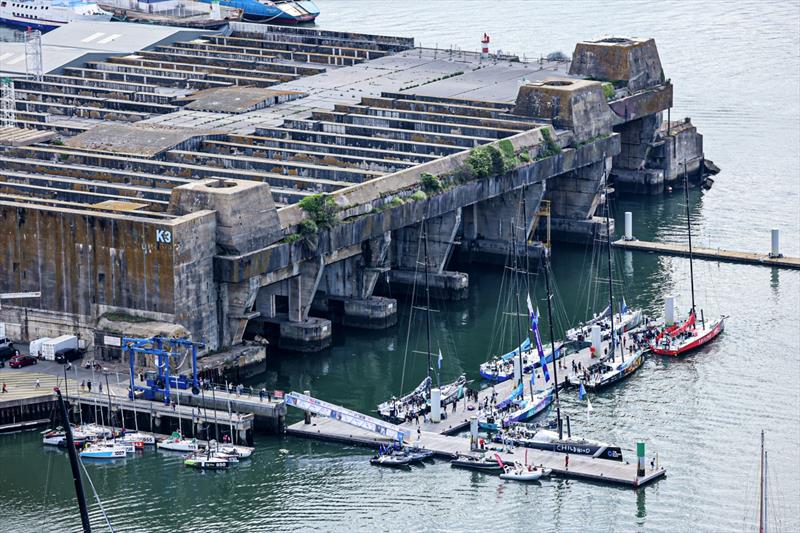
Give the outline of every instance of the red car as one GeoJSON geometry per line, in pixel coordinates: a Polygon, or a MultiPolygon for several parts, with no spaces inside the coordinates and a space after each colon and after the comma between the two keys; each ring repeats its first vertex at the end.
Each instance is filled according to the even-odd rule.
{"type": "Polygon", "coordinates": [[[18,355],[11,358],[9,365],[12,368],[19,368],[25,366],[34,365],[38,363],[38,359],[36,357],[29,355],[18,355]]]}

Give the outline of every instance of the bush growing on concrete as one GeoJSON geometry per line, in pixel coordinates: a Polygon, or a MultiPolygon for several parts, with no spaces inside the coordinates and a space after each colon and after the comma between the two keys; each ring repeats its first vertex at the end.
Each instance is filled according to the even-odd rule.
{"type": "Polygon", "coordinates": [[[314,234],[319,229],[330,229],[338,223],[337,215],[338,207],[331,196],[326,194],[315,194],[306,197],[300,200],[299,205],[309,216],[314,225],[314,234]]]}
{"type": "Polygon", "coordinates": [[[561,152],[561,148],[555,141],[552,137],[551,133],[549,128],[542,128],[541,133],[544,143],[543,149],[540,149],[539,158],[543,158],[548,157],[559,154],[561,152]]]}
{"type": "Polygon", "coordinates": [[[397,207],[404,204],[405,202],[401,197],[395,196],[397,197],[392,198],[390,202],[387,204],[391,207],[397,207]]]}
{"type": "Polygon", "coordinates": [[[319,229],[318,225],[312,220],[307,219],[302,221],[299,225],[299,229],[301,237],[308,237],[317,234],[319,229]]]}
{"type": "Polygon", "coordinates": [[[613,85],[610,83],[606,82],[602,84],[603,91],[605,96],[608,101],[612,100],[615,96],[615,91],[613,85]]]}
{"type": "Polygon", "coordinates": [[[475,178],[484,178],[489,177],[492,173],[492,158],[490,153],[483,147],[477,147],[472,150],[468,156],[465,163],[470,169],[475,178]]]}
{"type": "Polygon", "coordinates": [[[416,190],[409,198],[413,201],[419,201],[427,199],[427,195],[424,191],[420,190],[416,190]]]}
{"type": "Polygon", "coordinates": [[[294,233],[289,235],[284,238],[284,242],[291,244],[297,242],[303,238],[303,236],[302,235],[298,233],[294,233]]]}
{"type": "Polygon", "coordinates": [[[424,191],[428,194],[434,194],[442,190],[442,184],[437,176],[427,172],[423,172],[420,176],[420,183],[423,191],[424,191]]]}

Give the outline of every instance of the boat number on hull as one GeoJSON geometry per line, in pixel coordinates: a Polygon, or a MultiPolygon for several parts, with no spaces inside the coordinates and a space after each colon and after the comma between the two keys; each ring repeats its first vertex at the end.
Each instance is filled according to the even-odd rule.
{"type": "Polygon", "coordinates": [[[172,235],[170,231],[161,229],[156,229],[156,243],[164,243],[168,244],[172,242],[172,235]]]}

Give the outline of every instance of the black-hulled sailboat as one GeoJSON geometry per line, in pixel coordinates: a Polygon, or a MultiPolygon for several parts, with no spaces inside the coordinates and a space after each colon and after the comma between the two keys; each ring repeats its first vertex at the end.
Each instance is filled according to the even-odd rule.
{"type": "MultiPolygon", "coordinates": [[[[427,375],[413,391],[398,398],[394,397],[389,400],[378,405],[378,412],[382,418],[395,423],[401,423],[426,412],[430,409],[431,392],[433,383],[432,372],[431,320],[430,289],[428,277],[428,257],[426,223],[422,222],[423,233],[422,237],[424,250],[424,272],[426,307],[427,366],[427,375]]],[[[452,382],[439,386],[441,401],[443,407],[455,402],[463,396],[463,390],[466,383],[466,377],[463,373],[459,378],[452,382]]],[[[439,351],[439,367],[441,367],[442,355],[439,351]]],[[[411,320],[409,320],[409,329],[411,326],[411,320]]],[[[440,380],[437,373],[437,382],[440,380]]]]}
{"type": "MultiPolygon", "coordinates": [[[[642,365],[645,355],[645,351],[638,347],[625,359],[625,348],[622,342],[624,332],[619,328],[615,327],[615,313],[609,313],[610,327],[610,347],[609,354],[596,363],[589,366],[581,373],[571,375],[568,380],[572,385],[579,386],[583,385],[586,389],[596,391],[620,381],[635,372],[642,365]],[[617,359],[617,348],[619,348],[620,363],[617,359]]],[[[614,309],[613,288],[613,276],[611,242],[610,209],[610,203],[607,182],[606,183],[606,214],[608,294],[609,301],[607,309],[614,309]]],[[[625,311],[624,306],[620,311],[625,311]]]]}

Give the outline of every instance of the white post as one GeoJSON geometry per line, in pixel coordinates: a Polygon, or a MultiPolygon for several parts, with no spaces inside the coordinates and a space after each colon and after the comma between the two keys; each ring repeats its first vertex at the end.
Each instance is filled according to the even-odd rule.
{"type": "Polygon", "coordinates": [[[781,257],[780,250],[779,242],[780,238],[780,229],[771,229],[771,250],[770,257],[781,257]]]}
{"type": "Polygon", "coordinates": [[[513,359],[514,371],[514,378],[515,382],[519,382],[521,377],[521,367],[520,363],[519,356],[515,356],[513,359]]]}
{"type": "Polygon", "coordinates": [[[470,425],[471,445],[471,449],[474,449],[476,447],[478,440],[478,428],[479,430],[478,420],[477,416],[474,415],[470,417],[470,425]]]}
{"type": "Polygon", "coordinates": [[[600,325],[596,324],[591,327],[591,343],[593,348],[596,355],[600,356],[602,352],[601,349],[601,329],[600,325]]]}
{"type": "Polygon", "coordinates": [[[675,323],[675,296],[666,296],[665,299],[664,315],[665,319],[665,325],[669,326],[675,323]]]}
{"type": "Polygon", "coordinates": [[[624,220],[625,228],[624,239],[627,241],[633,240],[632,227],[632,212],[626,211],[624,214],[624,220]]]}
{"type": "Polygon", "coordinates": [[[432,388],[431,391],[431,420],[437,423],[441,421],[441,392],[439,388],[432,388]]]}

